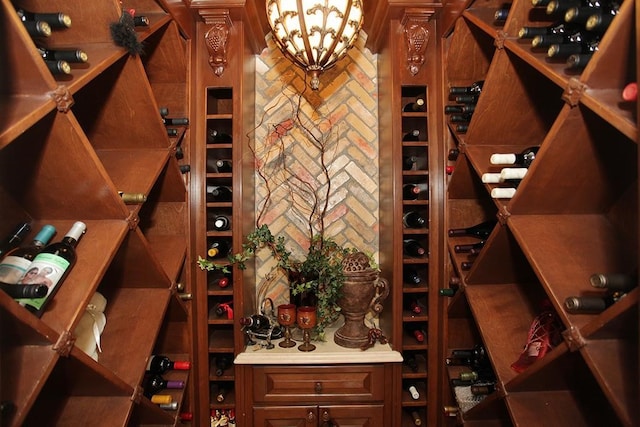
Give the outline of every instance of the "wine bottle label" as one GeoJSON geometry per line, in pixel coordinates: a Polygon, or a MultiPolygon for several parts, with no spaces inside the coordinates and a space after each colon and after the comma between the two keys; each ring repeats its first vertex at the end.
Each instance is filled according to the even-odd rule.
{"type": "Polygon", "coordinates": [[[31,261],[22,257],[8,255],[10,256],[5,257],[0,265],[0,281],[10,284],[17,284],[26,272],[31,263],[31,261]]]}
{"type": "Polygon", "coordinates": [[[47,285],[48,289],[47,296],[41,298],[21,299],[17,300],[20,304],[30,306],[38,310],[43,306],[47,298],[57,285],[67,269],[71,265],[69,261],[57,255],[48,253],[40,253],[34,259],[29,268],[18,283],[27,284],[37,284],[39,283],[47,285]]]}

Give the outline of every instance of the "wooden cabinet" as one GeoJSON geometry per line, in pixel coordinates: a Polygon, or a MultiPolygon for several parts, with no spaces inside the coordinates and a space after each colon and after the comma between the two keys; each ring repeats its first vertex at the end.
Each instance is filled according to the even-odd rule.
{"type": "Polygon", "coordinates": [[[385,383],[392,384],[392,367],[387,364],[370,364],[372,365],[292,366],[279,366],[271,365],[247,367],[247,379],[253,386],[251,390],[247,390],[252,413],[246,421],[250,425],[311,426],[340,425],[367,426],[378,426],[391,425],[390,419],[392,412],[390,406],[385,404],[385,399],[390,399],[391,388],[386,388],[385,383]]]}
{"type": "MultiPolygon", "coordinates": [[[[449,419],[467,425],[570,425],[574,426],[637,425],[638,365],[638,292],[637,288],[599,314],[577,314],[565,307],[566,297],[605,294],[588,283],[593,273],[631,273],[638,263],[637,104],[622,102],[621,91],[626,84],[637,79],[634,1],[624,1],[617,16],[599,43],[599,48],[583,71],[569,70],[565,62],[547,58],[545,52],[532,49],[529,41],[516,38],[522,26],[548,26],[557,20],[524,1],[514,0],[505,24],[497,26],[492,17],[503,1],[474,2],[460,15],[444,38],[445,80],[443,91],[445,103],[452,103],[447,88],[485,81],[467,131],[463,135],[449,122],[445,134],[450,148],[459,148],[454,172],[447,186],[447,228],[468,227],[486,220],[497,220],[494,228],[477,257],[454,252],[454,245],[479,241],[469,237],[449,238],[450,273],[462,278],[459,291],[448,302],[446,354],[453,349],[484,345],[497,380],[496,391],[449,419]],[[517,153],[530,146],[539,146],[538,154],[511,199],[491,199],[491,190],[501,184],[484,184],[481,175],[501,169],[489,162],[492,153],[517,153]],[[544,311],[557,320],[558,338],[548,353],[519,373],[512,366],[530,340],[533,320],[544,311]],[[469,271],[461,268],[464,261],[473,262],[469,271]]],[[[449,369],[449,380],[459,371],[449,369]]],[[[450,393],[448,404],[457,404],[450,393]]]]}
{"type": "MultiPolygon", "coordinates": [[[[45,312],[39,319],[4,294],[0,294],[0,400],[5,403],[0,424],[8,426],[28,425],[174,425],[179,411],[189,411],[188,388],[170,393],[179,410],[164,411],[143,396],[141,386],[149,356],[161,353],[175,359],[191,359],[190,305],[176,295],[177,283],[189,283],[190,271],[183,266],[188,257],[188,201],[184,175],[180,171],[179,160],[173,154],[189,129],[183,126],[171,140],[157,110],[162,106],[169,106],[171,117],[189,117],[189,104],[186,96],[189,41],[163,2],[125,0],[123,6],[149,18],[150,24],[135,31],[146,48],[143,57],[132,56],[112,42],[108,25],[119,20],[122,10],[118,1],[104,2],[88,7],[84,1],[0,1],[3,36],[0,42],[0,61],[5,64],[0,85],[0,235],[5,235],[20,221],[30,221],[35,231],[48,222],[57,228],[57,242],[76,219],[87,223],[87,230],[77,247],[78,260],[45,312]],[[88,303],[97,291],[106,297],[106,323],[97,362],[74,345],[75,332],[88,303]],[[63,11],[73,19],[71,28],[53,31],[49,38],[31,40],[15,11],[16,6],[37,12],[63,11]],[[72,64],[71,75],[52,76],[35,47],[85,49],[89,59],[86,64],[72,64]],[[146,202],[127,206],[117,192],[145,193],[146,202]]],[[[190,382],[190,374],[172,372],[172,378],[190,382]]]]}

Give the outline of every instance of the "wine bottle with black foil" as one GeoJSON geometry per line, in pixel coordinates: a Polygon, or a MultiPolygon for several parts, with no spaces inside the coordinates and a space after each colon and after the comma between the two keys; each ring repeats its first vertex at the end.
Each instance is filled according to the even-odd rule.
{"type": "Polygon", "coordinates": [[[75,264],[77,258],[76,247],[81,237],[86,231],[86,224],[77,220],[73,225],[62,240],[48,245],[39,253],[34,258],[28,269],[19,281],[22,284],[44,284],[48,286],[48,293],[45,297],[39,298],[19,299],[20,304],[25,306],[28,310],[40,317],[47,305],[52,299],[57,292],[60,286],[75,264]]]}
{"type": "Polygon", "coordinates": [[[423,425],[423,422],[421,417],[418,411],[414,410],[411,410],[410,413],[410,417],[414,426],[418,426],[418,427],[423,425]]]}
{"type": "Polygon", "coordinates": [[[248,329],[254,331],[265,329],[271,327],[271,322],[266,316],[258,314],[253,314],[253,315],[245,317],[240,318],[240,323],[243,327],[248,329]]]}
{"type": "Polygon", "coordinates": [[[146,377],[143,384],[144,394],[147,398],[157,394],[166,389],[183,389],[185,385],[184,381],[172,380],[167,380],[163,378],[160,374],[151,374],[146,377]]]}
{"type": "Polygon", "coordinates": [[[456,161],[460,153],[460,150],[457,148],[452,148],[448,151],[447,160],[452,161],[456,161]]]}
{"type": "Polygon", "coordinates": [[[503,25],[505,22],[508,16],[510,9],[511,5],[510,3],[506,3],[502,5],[501,6],[501,7],[496,10],[494,14],[494,22],[498,25],[503,25]]]}
{"type": "Polygon", "coordinates": [[[535,159],[537,154],[539,150],[539,146],[533,146],[525,149],[519,153],[496,153],[490,156],[490,163],[494,165],[517,165],[523,167],[529,167],[535,159]]]}
{"type": "Polygon", "coordinates": [[[71,19],[69,15],[61,12],[56,12],[42,13],[29,11],[23,8],[17,8],[16,11],[21,21],[26,22],[45,22],[52,28],[60,28],[62,29],[71,27],[71,19]]]}
{"type": "Polygon", "coordinates": [[[490,366],[488,356],[486,350],[482,344],[478,344],[473,347],[466,349],[456,349],[451,351],[451,358],[459,360],[468,360],[469,362],[468,366],[475,368],[482,368],[490,366]]]}
{"type": "Polygon", "coordinates": [[[0,263],[0,281],[10,284],[16,284],[26,272],[37,254],[41,252],[44,248],[51,240],[56,231],[55,227],[48,224],[43,226],[34,238],[30,245],[16,248],[7,253],[0,263]]]}
{"type": "Polygon", "coordinates": [[[150,25],[150,21],[148,17],[143,15],[134,15],[133,18],[133,22],[134,26],[139,27],[147,27],[150,25]]]}
{"type": "Polygon", "coordinates": [[[426,111],[426,106],[425,99],[422,97],[418,97],[413,101],[411,102],[406,104],[403,108],[403,112],[422,112],[426,111]]]}
{"type": "Polygon", "coordinates": [[[25,285],[5,283],[6,282],[0,282],[0,290],[7,294],[12,298],[16,299],[27,298],[40,298],[45,297],[48,291],[47,285],[43,284],[31,284],[25,285]]]}
{"type": "Polygon", "coordinates": [[[584,3],[582,0],[552,0],[547,3],[546,8],[546,14],[552,16],[563,17],[567,10],[573,7],[578,6],[584,3]]]}
{"type": "Polygon", "coordinates": [[[462,114],[470,114],[474,112],[477,104],[471,103],[466,104],[450,105],[446,105],[444,108],[444,114],[451,114],[455,115],[462,114]]]}
{"type": "Polygon", "coordinates": [[[29,35],[33,38],[45,38],[50,36],[52,32],[51,27],[48,23],[41,21],[23,21],[23,24],[29,35]]]}
{"type": "Polygon", "coordinates": [[[596,314],[600,313],[612,305],[621,298],[625,296],[625,293],[617,292],[612,294],[601,296],[571,296],[566,298],[564,302],[564,306],[567,311],[574,314],[596,314]]]}
{"type": "Polygon", "coordinates": [[[484,240],[490,235],[494,228],[498,220],[489,220],[466,228],[461,228],[449,229],[448,232],[449,237],[469,236],[478,238],[484,240]]]}
{"type": "Polygon", "coordinates": [[[472,104],[477,104],[477,103],[479,99],[479,93],[475,93],[477,94],[463,94],[454,96],[453,99],[456,103],[461,104],[471,105],[472,104]]]}
{"type": "Polygon", "coordinates": [[[181,173],[181,174],[185,174],[190,172],[191,170],[190,165],[186,164],[182,164],[184,165],[179,165],[179,169],[181,173]]]}
{"type": "Polygon", "coordinates": [[[606,289],[611,291],[628,292],[638,286],[638,280],[637,273],[632,274],[612,273],[598,273],[590,276],[590,283],[592,287],[600,289],[606,289]]]}
{"type": "Polygon", "coordinates": [[[402,166],[403,170],[413,170],[417,169],[417,167],[418,157],[413,155],[411,156],[403,156],[403,164],[402,166]]]}
{"type": "Polygon", "coordinates": [[[406,283],[414,285],[418,285],[422,283],[422,279],[414,268],[407,266],[405,266],[403,270],[403,281],[406,283]]]}
{"type": "Polygon", "coordinates": [[[164,355],[152,355],[149,360],[146,369],[146,371],[152,374],[157,374],[161,375],[168,371],[173,370],[189,370],[191,367],[191,363],[188,361],[175,361],[164,355]]]}
{"type": "Polygon", "coordinates": [[[414,354],[411,354],[407,355],[403,355],[404,363],[408,366],[411,371],[415,373],[419,371],[419,365],[416,358],[414,354]]]}
{"type": "Polygon", "coordinates": [[[421,133],[419,129],[414,129],[404,134],[402,141],[409,142],[413,142],[420,141],[420,137],[421,133]]]}
{"type": "Polygon", "coordinates": [[[568,37],[566,41],[550,45],[547,51],[547,58],[554,59],[566,60],[571,54],[584,54],[593,53],[598,50],[600,39],[587,32],[576,32],[568,37]]]}
{"type": "Polygon", "coordinates": [[[617,10],[615,13],[597,14],[590,15],[585,24],[585,27],[588,31],[602,35],[601,34],[605,33],[608,28],[617,14],[617,10]]]}
{"type": "Polygon", "coordinates": [[[425,248],[415,239],[405,239],[403,242],[404,254],[411,257],[421,257],[425,256],[426,252],[425,248]]]}
{"type": "Polygon", "coordinates": [[[453,86],[449,88],[449,94],[452,95],[478,94],[481,93],[484,84],[484,80],[474,81],[470,86],[453,86]]]}
{"type": "Polygon", "coordinates": [[[218,159],[215,164],[216,170],[219,173],[228,173],[232,172],[232,164],[231,160],[223,159],[218,159]]]}
{"type": "Polygon", "coordinates": [[[226,370],[230,368],[233,364],[233,362],[231,358],[223,355],[221,356],[216,357],[215,362],[216,368],[215,375],[219,377],[223,375],[226,370]]]}
{"type": "Polygon", "coordinates": [[[88,61],[88,56],[86,52],[80,49],[49,49],[42,47],[38,47],[38,50],[42,58],[46,61],[65,61],[68,63],[84,63],[88,61]]]}
{"type": "Polygon", "coordinates": [[[214,129],[207,129],[207,142],[211,144],[215,144],[232,143],[233,139],[231,135],[224,133],[214,129]]]}
{"type": "Polygon", "coordinates": [[[232,191],[230,187],[226,186],[220,186],[206,185],[206,198],[207,202],[228,202],[232,200],[232,191]]]}
{"type": "Polygon", "coordinates": [[[6,255],[10,251],[19,246],[22,242],[31,229],[30,223],[26,222],[22,222],[17,225],[0,243],[0,258],[6,255]]]}
{"type": "Polygon", "coordinates": [[[593,56],[593,53],[588,53],[586,54],[573,54],[568,57],[566,61],[567,68],[573,70],[580,70],[584,69],[591,60],[593,56]]]}
{"type": "Polygon", "coordinates": [[[52,75],[67,75],[71,74],[71,67],[67,61],[60,60],[50,61],[45,59],[45,64],[52,75]]]}
{"type": "Polygon", "coordinates": [[[187,118],[172,118],[162,117],[163,124],[166,126],[185,126],[189,125],[189,119],[187,118]]]}
{"type": "Polygon", "coordinates": [[[413,211],[407,211],[403,216],[403,225],[407,228],[422,228],[426,226],[427,220],[417,211],[411,210],[413,211]]]}
{"type": "Polygon", "coordinates": [[[558,35],[573,31],[575,27],[567,24],[563,21],[559,21],[548,26],[540,27],[524,26],[519,30],[518,34],[518,38],[523,39],[532,39],[537,36],[550,35],[558,35]]]}
{"type": "Polygon", "coordinates": [[[462,113],[460,114],[451,114],[449,117],[450,122],[453,123],[469,123],[471,120],[473,114],[471,113],[462,113]]]}
{"type": "Polygon", "coordinates": [[[457,133],[464,134],[467,132],[469,126],[467,125],[469,124],[458,124],[455,126],[455,130],[457,133]]]}
{"type": "Polygon", "coordinates": [[[207,252],[207,256],[210,258],[218,258],[227,256],[231,250],[231,246],[227,240],[219,239],[221,240],[213,240],[209,245],[207,252]]]}
{"type": "Polygon", "coordinates": [[[457,253],[469,253],[473,251],[474,250],[479,250],[483,248],[486,242],[485,240],[481,240],[481,241],[476,243],[470,244],[463,244],[455,245],[454,248],[454,252],[457,253]]]}

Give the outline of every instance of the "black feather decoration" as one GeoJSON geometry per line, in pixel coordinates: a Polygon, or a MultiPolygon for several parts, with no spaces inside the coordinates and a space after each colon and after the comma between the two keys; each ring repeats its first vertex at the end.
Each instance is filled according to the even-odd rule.
{"type": "Polygon", "coordinates": [[[133,17],[128,11],[123,11],[119,21],[110,24],[110,29],[112,38],[115,44],[124,48],[132,55],[141,55],[143,52],[143,45],[138,39],[134,24],[133,17]]]}

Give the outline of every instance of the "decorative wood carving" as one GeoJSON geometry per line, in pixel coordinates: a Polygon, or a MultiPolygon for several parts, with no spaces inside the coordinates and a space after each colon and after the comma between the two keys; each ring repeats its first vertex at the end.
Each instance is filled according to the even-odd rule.
{"type": "Polygon", "coordinates": [[[587,86],[578,79],[574,77],[569,79],[568,84],[564,91],[562,95],[562,99],[566,102],[572,107],[577,106],[583,94],[586,90],[587,86]]]}
{"type": "Polygon", "coordinates": [[[211,26],[205,35],[205,42],[209,55],[208,61],[213,70],[214,74],[220,77],[223,73],[227,62],[227,49],[232,23],[229,14],[229,10],[225,9],[202,9],[197,11],[205,23],[211,26]]]}
{"type": "Polygon", "coordinates": [[[68,357],[75,343],[76,339],[70,331],[64,331],[59,337],[56,343],[53,345],[52,349],[57,352],[60,356],[64,357],[68,357]]]}
{"type": "Polygon", "coordinates": [[[73,97],[69,91],[67,86],[63,85],[59,85],[56,89],[50,92],[49,94],[56,104],[57,111],[64,113],[68,112],[71,107],[74,103],[73,97]]]}
{"type": "Polygon", "coordinates": [[[430,36],[427,24],[435,10],[415,9],[407,9],[403,18],[402,24],[404,28],[404,34],[407,51],[407,65],[409,70],[412,75],[416,75],[426,60],[425,55],[426,49],[430,36]]]}

